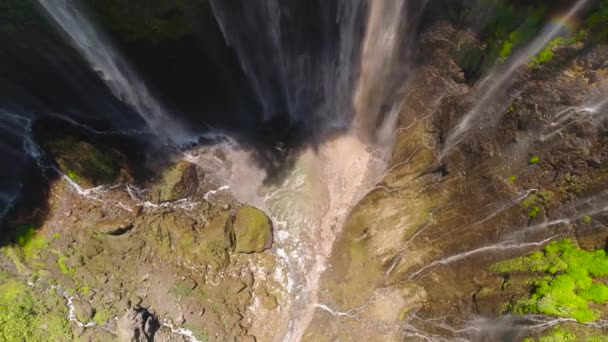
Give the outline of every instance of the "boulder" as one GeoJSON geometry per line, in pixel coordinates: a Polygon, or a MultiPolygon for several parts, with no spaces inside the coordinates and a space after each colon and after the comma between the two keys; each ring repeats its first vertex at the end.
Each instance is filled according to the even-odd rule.
{"type": "Polygon", "coordinates": [[[129,309],[118,321],[116,334],[119,342],[140,342],[153,341],[156,333],[161,326],[157,318],[145,309],[129,309]]]}
{"type": "Polygon", "coordinates": [[[186,161],[181,161],[164,172],[163,173],[159,182],[153,187],[152,196],[152,200],[156,202],[169,202],[179,200],[191,196],[197,191],[199,184],[196,165],[186,161]]]}
{"type": "Polygon", "coordinates": [[[239,209],[236,214],[236,220],[234,224],[234,230],[236,237],[236,242],[235,251],[241,253],[250,253],[261,252],[267,249],[271,248],[273,239],[272,226],[271,222],[264,212],[256,208],[249,206],[244,206],[239,209]]]}
{"type": "Polygon", "coordinates": [[[47,140],[43,140],[42,145],[53,157],[59,169],[74,182],[83,187],[88,188],[105,184],[114,184],[130,178],[126,175],[129,173],[125,160],[125,156],[117,150],[105,147],[100,144],[96,144],[77,137],[69,136],[47,140]]]}

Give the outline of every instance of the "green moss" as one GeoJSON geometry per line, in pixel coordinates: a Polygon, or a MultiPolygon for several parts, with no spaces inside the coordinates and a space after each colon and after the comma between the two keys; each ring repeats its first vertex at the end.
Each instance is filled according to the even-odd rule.
{"type": "Polygon", "coordinates": [[[512,175],[514,176],[510,176],[508,179],[508,180],[510,183],[514,183],[517,179],[516,176],[512,175]]]}
{"type": "Polygon", "coordinates": [[[588,216],[584,216],[583,218],[583,222],[587,224],[591,223],[592,220],[590,216],[586,215],[588,216]]]}
{"type": "Polygon", "coordinates": [[[565,330],[560,327],[556,327],[549,335],[544,336],[537,339],[529,338],[524,339],[525,342],[537,342],[535,341],[542,342],[574,342],[578,340],[576,334],[569,332],[565,330]]]}
{"type": "Polygon", "coordinates": [[[539,67],[546,63],[550,62],[554,57],[554,51],[557,47],[562,46],[570,45],[575,43],[581,40],[587,33],[585,30],[580,30],[576,35],[569,37],[560,37],[556,38],[547,44],[545,48],[529,62],[529,67],[539,67]]]}
{"type": "Polygon", "coordinates": [[[608,259],[604,250],[586,251],[575,247],[570,239],[565,239],[558,242],[553,242],[546,246],[543,252],[537,252],[525,257],[521,257],[497,263],[490,268],[494,271],[501,273],[524,272],[537,273],[539,276],[533,280],[534,290],[530,297],[510,304],[508,309],[521,314],[530,313],[539,313],[561,317],[568,317],[573,318],[580,322],[585,322],[597,320],[601,314],[595,310],[589,308],[589,302],[602,303],[608,302],[608,288],[604,283],[595,283],[592,277],[596,277],[608,275],[608,259]]]}
{"type": "Polygon", "coordinates": [[[21,249],[26,260],[38,257],[40,252],[48,247],[48,243],[45,237],[40,234],[36,234],[35,227],[29,227],[26,232],[22,235],[18,237],[17,242],[21,249]]]}
{"type": "Polygon", "coordinates": [[[531,218],[535,218],[537,215],[540,209],[538,206],[535,206],[531,208],[528,214],[529,217],[531,218]]]}
{"type": "Polygon", "coordinates": [[[98,325],[103,325],[107,323],[111,317],[111,311],[106,308],[96,309],[92,320],[98,325]]]}
{"type": "Polygon", "coordinates": [[[540,162],[540,158],[538,156],[534,156],[529,159],[529,164],[533,165],[538,163],[540,162]]]}
{"type": "Polygon", "coordinates": [[[82,286],[79,290],[80,294],[84,296],[87,296],[90,292],[91,289],[90,286],[82,286]]]}
{"type": "Polygon", "coordinates": [[[123,159],[121,154],[112,150],[103,149],[92,144],[74,137],[69,136],[54,140],[46,144],[58,165],[60,170],[75,182],[82,186],[89,187],[101,184],[114,183],[119,179],[121,166],[123,159]]]}
{"type": "Polygon", "coordinates": [[[75,268],[69,267],[66,263],[67,258],[66,256],[62,254],[58,254],[58,258],[57,263],[59,269],[63,274],[72,276],[75,272],[75,268]]]}
{"type": "Polygon", "coordinates": [[[57,341],[72,340],[72,335],[67,318],[67,310],[62,298],[53,294],[38,294],[34,289],[4,273],[0,280],[0,341],[57,341]]]}

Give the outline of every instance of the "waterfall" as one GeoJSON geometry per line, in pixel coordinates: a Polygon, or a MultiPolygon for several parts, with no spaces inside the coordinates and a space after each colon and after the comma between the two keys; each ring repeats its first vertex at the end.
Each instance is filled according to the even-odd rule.
{"type": "Polygon", "coordinates": [[[354,97],[356,112],[355,128],[364,140],[386,140],[391,133],[397,118],[400,108],[401,99],[395,98],[399,91],[405,84],[403,70],[408,67],[408,61],[399,59],[406,37],[409,16],[403,14],[407,4],[407,0],[395,0],[393,1],[371,1],[368,17],[367,30],[364,41],[362,51],[361,71],[354,97]],[[384,128],[381,124],[380,120],[384,118],[384,128]],[[377,133],[376,128],[380,128],[377,133]]]}
{"type": "MultiPolygon", "coordinates": [[[[328,1],[230,1],[211,0],[211,7],[224,35],[225,40],[236,52],[241,66],[257,96],[267,121],[283,116],[288,118],[290,122],[311,130],[322,137],[337,130],[347,131],[345,135],[320,143],[317,150],[304,150],[280,186],[269,188],[263,185],[264,171],[252,168],[248,158],[241,153],[227,152],[230,160],[228,184],[240,200],[263,207],[277,225],[277,235],[285,237],[275,249],[287,269],[289,305],[289,323],[277,322],[277,331],[287,325],[282,337],[277,336],[276,341],[299,341],[317,310],[325,308],[319,303],[318,289],[321,275],[332,252],[333,243],[351,209],[378,180],[385,170],[391,144],[387,142],[394,132],[394,127],[403,100],[400,96],[406,83],[408,67],[407,52],[411,41],[407,39],[414,22],[407,0],[383,1],[350,0],[328,1]]],[[[201,167],[209,163],[200,160],[201,167]]]]}
{"type": "Polygon", "coordinates": [[[95,26],[78,7],[75,3],[65,0],[38,0],[49,15],[67,36],[91,66],[100,76],[114,95],[122,101],[130,106],[141,116],[156,135],[172,143],[181,144],[188,142],[192,137],[152,95],[143,82],[135,73],[112,45],[107,37],[99,30],[95,26]]]}
{"type": "Polygon", "coordinates": [[[338,1],[302,1],[282,2],[277,0],[232,2],[217,0],[211,0],[212,10],[224,34],[226,41],[236,52],[243,70],[262,105],[264,119],[270,120],[280,117],[287,117],[290,123],[315,132],[320,135],[333,130],[348,129],[353,114],[352,93],[356,80],[363,18],[367,2],[362,0],[338,1]]]}

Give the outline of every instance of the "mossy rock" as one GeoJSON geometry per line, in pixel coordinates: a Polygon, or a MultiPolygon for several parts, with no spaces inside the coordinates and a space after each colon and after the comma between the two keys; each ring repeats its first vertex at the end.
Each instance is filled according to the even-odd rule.
{"type": "Polygon", "coordinates": [[[236,218],[234,225],[234,231],[236,235],[236,244],[235,251],[241,253],[250,253],[261,252],[267,249],[271,248],[273,239],[272,226],[271,222],[264,212],[256,208],[249,206],[244,206],[237,211],[236,218]]]}
{"type": "Polygon", "coordinates": [[[235,235],[232,223],[232,218],[228,212],[223,212],[205,227],[202,239],[199,243],[205,257],[205,261],[213,268],[224,268],[230,263],[229,251],[234,248],[235,240],[235,235]]]}
{"type": "Polygon", "coordinates": [[[128,168],[126,164],[124,155],[115,150],[95,145],[88,141],[71,136],[51,140],[43,143],[44,147],[51,153],[61,172],[66,175],[79,185],[83,187],[88,188],[105,184],[113,184],[119,182],[128,178],[128,168]]]}
{"type": "Polygon", "coordinates": [[[195,165],[186,161],[181,161],[163,172],[159,181],[153,188],[152,195],[152,200],[158,202],[167,202],[179,200],[191,196],[197,191],[199,183],[197,173],[197,169],[195,165]]]}

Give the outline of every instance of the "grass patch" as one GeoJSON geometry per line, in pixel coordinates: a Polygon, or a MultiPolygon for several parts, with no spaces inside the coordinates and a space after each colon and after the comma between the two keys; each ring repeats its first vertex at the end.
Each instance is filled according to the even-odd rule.
{"type": "Polygon", "coordinates": [[[497,273],[532,272],[538,275],[532,282],[534,289],[529,298],[516,301],[507,306],[507,310],[522,314],[531,313],[573,318],[580,322],[594,321],[600,318],[601,313],[589,307],[591,302],[600,304],[608,302],[608,286],[602,283],[594,282],[593,278],[608,275],[608,259],[604,250],[590,251],[583,250],[575,246],[570,239],[565,239],[558,242],[553,242],[546,246],[543,251],[494,264],[490,269],[497,273]]]}

